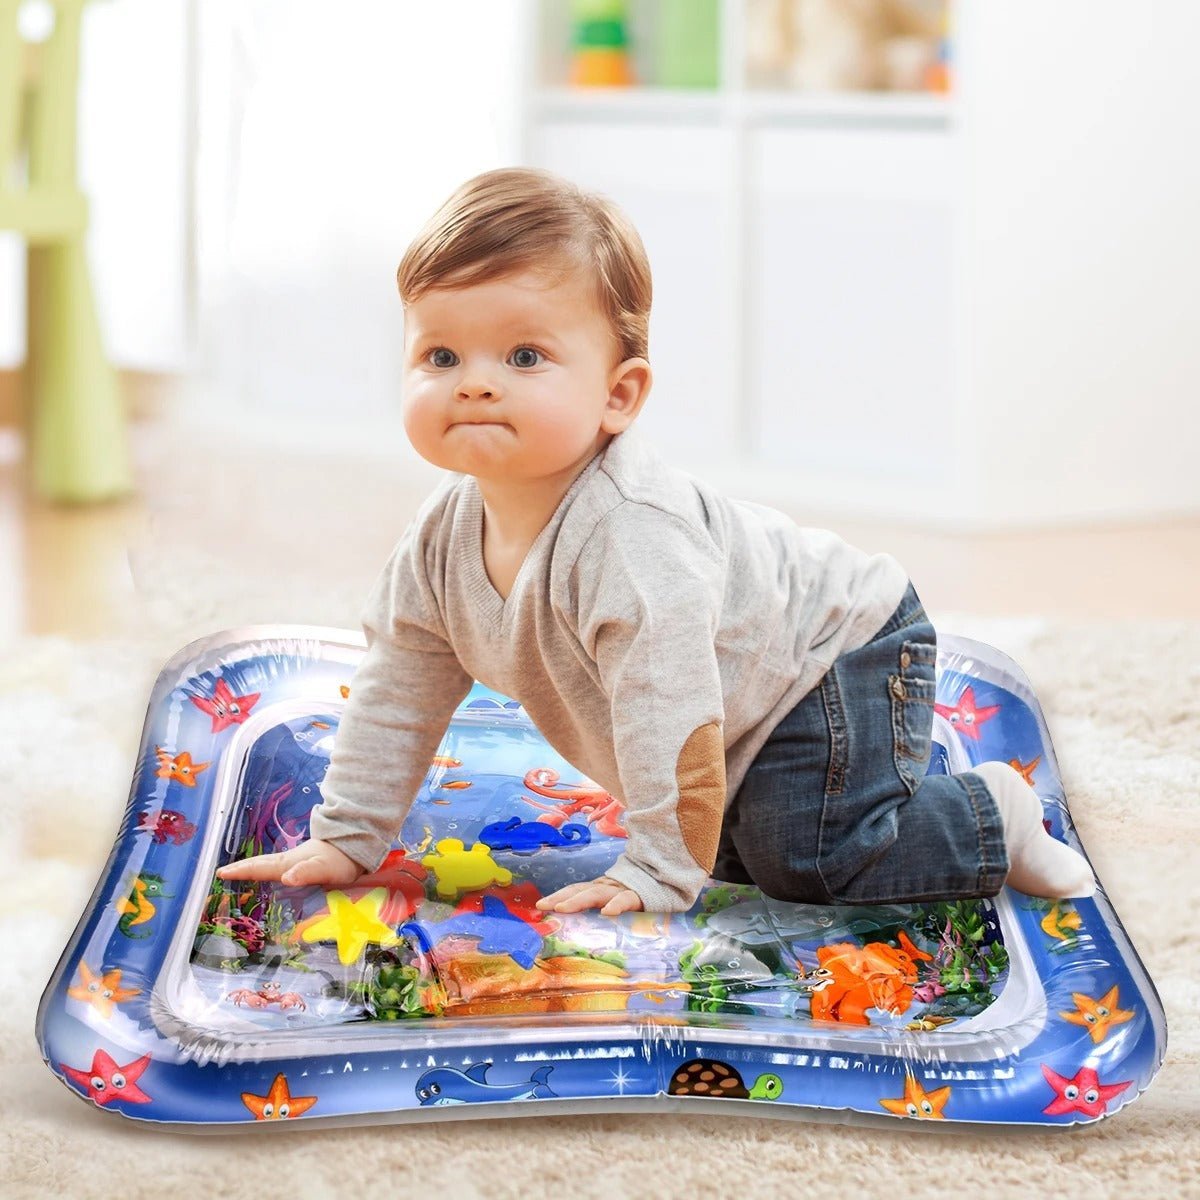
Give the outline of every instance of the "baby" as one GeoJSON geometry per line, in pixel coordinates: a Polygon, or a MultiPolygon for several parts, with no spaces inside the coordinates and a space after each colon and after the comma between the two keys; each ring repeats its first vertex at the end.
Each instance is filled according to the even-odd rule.
{"type": "Polygon", "coordinates": [[[1005,883],[1039,897],[1089,896],[1097,886],[1085,859],[1047,834],[1037,793],[1011,765],[992,761],[955,776],[925,775],[931,748],[937,636],[910,581],[894,557],[862,552],[828,531],[800,527],[773,508],[723,496],[700,480],[667,464],[633,427],[653,383],[647,348],[652,279],[642,241],[616,205],[544,171],[502,168],[469,180],[452,195],[408,248],[397,274],[405,315],[403,424],[420,456],[449,472],[404,532],[368,599],[362,620],[368,648],[355,675],[308,840],[287,852],[255,856],[219,869],[219,877],[344,886],[379,866],[391,847],[455,710],[476,680],[518,701],[555,751],[624,804],[627,840],[606,875],[547,894],[537,906],[548,911],[687,910],[709,877],[754,884],[772,898],[816,904],[901,903],[995,895],[1005,883]]]}

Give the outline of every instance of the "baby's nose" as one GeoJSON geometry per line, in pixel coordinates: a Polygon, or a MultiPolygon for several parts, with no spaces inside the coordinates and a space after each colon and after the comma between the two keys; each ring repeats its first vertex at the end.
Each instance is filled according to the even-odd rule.
{"type": "Polygon", "coordinates": [[[486,399],[494,398],[498,390],[493,383],[482,381],[465,381],[459,384],[458,395],[464,398],[476,397],[486,399]]]}

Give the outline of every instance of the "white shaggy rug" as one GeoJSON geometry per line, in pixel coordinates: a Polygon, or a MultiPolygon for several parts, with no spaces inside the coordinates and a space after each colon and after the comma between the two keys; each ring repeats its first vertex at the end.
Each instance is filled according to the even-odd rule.
{"type": "Polygon", "coordinates": [[[363,581],[328,580],[323,588],[277,578],[248,596],[245,581],[188,608],[183,574],[174,597],[163,590],[120,636],[100,644],[38,638],[0,647],[0,805],[5,834],[0,852],[0,912],[4,957],[0,978],[0,1195],[143,1198],[237,1195],[253,1200],[384,1195],[412,1190],[433,1197],[509,1197],[560,1191],[566,1196],[799,1195],[854,1196],[966,1193],[984,1196],[1200,1197],[1200,981],[1192,920],[1200,900],[1200,623],[1078,624],[972,619],[965,614],[931,614],[938,628],[977,637],[1009,653],[1025,669],[1044,707],[1079,834],[1168,1011],[1167,1061],[1145,1095],[1113,1117],[1074,1132],[933,1136],[913,1123],[886,1130],[727,1115],[613,1114],[191,1136],[126,1125],[74,1098],[41,1062],[33,1031],[39,996],[98,878],[123,811],[149,692],[161,663],[190,638],[229,626],[282,620],[355,627],[363,581]]]}

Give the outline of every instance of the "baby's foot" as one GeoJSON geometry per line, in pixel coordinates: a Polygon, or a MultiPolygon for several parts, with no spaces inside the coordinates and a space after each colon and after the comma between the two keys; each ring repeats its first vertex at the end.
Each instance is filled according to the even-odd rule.
{"type": "Polygon", "coordinates": [[[1028,895],[1046,898],[1087,898],[1095,893],[1097,882],[1091,868],[1084,857],[1049,834],[1044,827],[1042,801],[1020,773],[1006,762],[992,761],[971,768],[971,772],[984,779],[1001,812],[1010,867],[1005,884],[1028,895]]]}

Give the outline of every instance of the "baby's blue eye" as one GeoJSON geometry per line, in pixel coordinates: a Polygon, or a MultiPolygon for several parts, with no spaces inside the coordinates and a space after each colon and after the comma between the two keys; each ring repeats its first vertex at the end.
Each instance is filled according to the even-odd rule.
{"type": "Polygon", "coordinates": [[[538,361],[541,357],[540,352],[530,347],[521,347],[513,352],[513,359],[516,366],[521,367],[531,367],[536,366],[538,361]]]}
{"type": "Polygon", "coordinates": [[[453,353],[445,348],[437,348],[430,352],[429,358],[431,359],[434,366],[441,367],[448,367],[453,365],[457,361],[453,353]],[[439,356],[448,356],[449,361],[439,356]]]}

